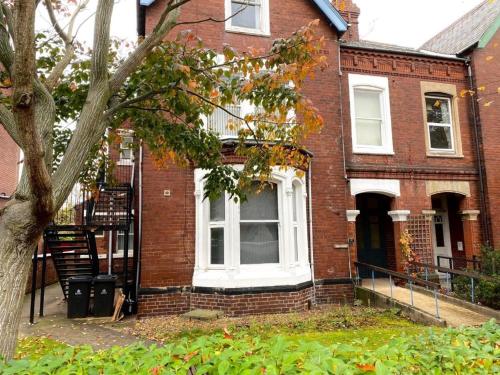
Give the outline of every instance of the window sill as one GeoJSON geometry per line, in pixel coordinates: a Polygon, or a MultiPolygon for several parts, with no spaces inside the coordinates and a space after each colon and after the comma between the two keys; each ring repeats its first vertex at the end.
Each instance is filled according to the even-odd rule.
{"type": "Polygon", "coordinates": [[[231,27],[226,27],[225,31],[229,33],[242,34],[263,37],[269,37],[272,35],[268,32],[254,29],[250,29],[231,27]]]}
{"type": "Polygon", "coordinates": [[[353,154],[362,155],[379,155],[394,156],[395,154],[393,150],[376,150],[358,149],[354,149],[353,152],[353,154]]]}
{"type": "Polygon", "coordinates": [[[442,152],[434,152],[428,151],[426,155],[427,157],[432,158],[449,158],[460,159],[464,158],[464,155],[462,154],[442,152]]]}
{"type": "Polygon", "coordinates": [[[204,270],[195,270],[193,277],[193,286],[199,287],[222,288],[239,288],[260,287],[290,285],[297,285],[311,280],[311,274],[309,265],[305,266],[295,267],[288,271],[284,271],[280,265],[256,265],[252,266],[241,266],[239,270],[210,269],[204,270]]]}

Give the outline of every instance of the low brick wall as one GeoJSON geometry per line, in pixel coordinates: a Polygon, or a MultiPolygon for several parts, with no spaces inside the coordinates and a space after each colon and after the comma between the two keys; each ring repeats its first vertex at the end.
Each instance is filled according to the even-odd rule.
{"type": "MultiPolygon", "coordinates": [[[[226,316],[237,316],[282,313],[299,312],[308,310],[313,302],[314,297],[313,286],[309,284],[296,290],[260,290],[256,289],[219,291],[200,290],[184,287],[165,289],[147,289],[140,291],[138,300],[139,304],[138,313],[139,318],[156,316],[181,314],[194,309],[222,310],[226,316]]],[[[354,289],[351,283],[320,284],[316,286],[316,303],[321,304],[337,303],[342,304],[351,303],[354,298],[354,289]]]]}

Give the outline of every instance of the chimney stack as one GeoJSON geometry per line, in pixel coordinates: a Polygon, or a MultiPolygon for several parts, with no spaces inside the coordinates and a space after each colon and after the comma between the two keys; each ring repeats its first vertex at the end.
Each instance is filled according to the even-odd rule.
{"type": "Polygon", "coordinates": [[[343,39],[351,41],[359,41],[359,22],[360,8],[351,0],[334,0],[330,3],[339,11],[342,16],[348,23],[350,25],[348,31],[343,35],[343,39]]]}

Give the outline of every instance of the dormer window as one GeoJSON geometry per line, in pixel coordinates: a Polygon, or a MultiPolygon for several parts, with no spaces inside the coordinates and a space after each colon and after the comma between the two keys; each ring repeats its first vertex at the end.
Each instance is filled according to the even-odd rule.
{"type": "Polygon", "coordinates": [[[236,32],[260,35],[269,35],[270,31],[269,20],[269,0],[225,0],[226,30],[236,32]]]}

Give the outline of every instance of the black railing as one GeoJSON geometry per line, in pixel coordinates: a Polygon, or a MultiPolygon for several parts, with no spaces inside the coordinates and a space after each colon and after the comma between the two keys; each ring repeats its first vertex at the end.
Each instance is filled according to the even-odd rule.
{"type": "Polygon", "coordinates": [[[470,279],[471,287],[471,293],[470,297],[472,303],[475,303],[475,280],[494,281],[496,280],[492,277],[488,276],[475,272],[464,270],[460,270],[438,266],[435,265],[417,262],[411,262],[409,272],[424,272],[426,281],[430,274],[429,270],[430,271],[435,271],[443,273],[446,275],[446,281],[447,287],[449,284],[449,291],[453,291],[453,278],[456,276],[461,276],[466,277],[470,279]]]}
{"type": "Polygon", "coordinates": [[[442,262],[443,260],[448,262],[448,268],[453,269],[467,269],[469,264],[472,264],[472,269],[474,270],[481,271],[481,262],[475,254],[472,259],[464,258],[466,257],[455,257],[441,256],[437,256],[437,266],[443,266],[442,262]]]}

